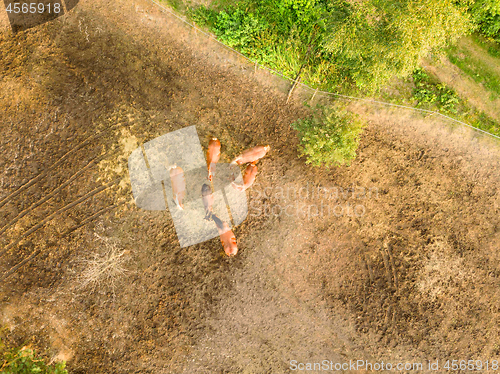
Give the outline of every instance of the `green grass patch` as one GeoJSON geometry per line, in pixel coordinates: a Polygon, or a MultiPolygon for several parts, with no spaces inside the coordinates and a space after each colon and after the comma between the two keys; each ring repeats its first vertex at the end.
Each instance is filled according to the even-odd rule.
{"type": "Polygon", "coordinates": [[[469,116],[466,118],[464,118],[464,121],[469,120],[469,124],[475,127],[495,135],[500,136],[500,127],[499,123],[488,116],[483,112],[475,110],[477,111],[471,111],[469,116]]]}
{"type": "Polygon", "coordinates": [[[182,13],[186,12],[187,8],[188,8],[186,4],[183,0],[157,0],[161,3],[170,7],[176,11],[182,13]]]}
{"type": "Polygon", "coordinates": [[[500,43],[491,38],[487,38],[481,35],[477,34],[473,34],[472,37],[473,41],[484,50],[492,57],[500,59],[500,43]]]}
{"type": "Polygon", "coordinates": [[[500,96],[500,78],[495,71],[491,69],[490,65],[481,60],[472,57],[466,49],[453,46],[448,49],[447,54],[450,61],[466,74],[472,78],[477,83],[481,84],[488,90],[493,93],[492,98],[495,99],[500,96]]]}

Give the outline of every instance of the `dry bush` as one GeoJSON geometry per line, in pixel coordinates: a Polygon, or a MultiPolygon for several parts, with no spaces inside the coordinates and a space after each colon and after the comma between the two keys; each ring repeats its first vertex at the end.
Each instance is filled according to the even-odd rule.
{"type": "Polygon", "coordinates": [[[102,244],[103,250],[99,253],[94,253],[91,259],[82,259],[83,270],[78,278],[77,284],[79,289],[89,288],[90,292],[94,292],[97,288],[103,288],[108,287],[114,292],[118,279],[128,271],[125,267],[125,263],[129,261],[129,255],[130,251],[123,249],[119,244],[116,239],[101,236],[96,233],[94,234],[102,244]]]}

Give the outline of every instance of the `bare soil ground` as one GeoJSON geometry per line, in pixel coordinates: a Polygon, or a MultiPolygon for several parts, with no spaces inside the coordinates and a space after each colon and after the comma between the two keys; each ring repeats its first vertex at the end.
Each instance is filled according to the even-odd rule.
{"type": "Polygon", "coordinates": [[[369,122],[356,159],[350,167],[322,170],[306,166],[296,155],[297,139],[289,123],[308,114],[298,98],[311,93],[298,92],[295,103],[285,105],[287,83],[253,69],[215,44],[185,28],[145,0],[135,2],[87,0],[62,19],[15,35],[5,27],[0,34],[0,124],[1,128],[0,261],[0,319],[9,329],[8,339],[19,344],[29,340],[49,358],[67,360],[70,373],[289,373],[289,362],[340,361],[369,359],[375,362],[423,362],[430,359],[494,359],[499,357],[500,241],[499,145],[463,128],[454,128],[432,116],[425,119],[409,112],[353,104],[352,108],[369,122]],[[195,123],[202,142],[215,135],[221,140],[225,162],[251,144],[270,144],[273,152],[261,162],[257,184],[249,194],[250,216],[235,232],[241,249],[236,259],[225,258],[218,238],[181,250],[168,212],[146,212],[134,206],[127,171],[127,157],[137,146],[160,135],[195,123]],[[294,204],[307,207],[299,213],[283,214],[278,211],[294,204]],[[320,205],[345,208],[344,213],[319,211],[320,205]],[[363,207],[364,214],[347,214],[347,205],[363,207]],[[329,195],[311,196],[318,186],[328,189],[329,195]],[[115,270],[110,279],[98,275],[105,268],[115,270]],[[297,198],[281,192],[302,191],[297,198]],[[258,212],[267,205],[274,210],[258,212]]]}

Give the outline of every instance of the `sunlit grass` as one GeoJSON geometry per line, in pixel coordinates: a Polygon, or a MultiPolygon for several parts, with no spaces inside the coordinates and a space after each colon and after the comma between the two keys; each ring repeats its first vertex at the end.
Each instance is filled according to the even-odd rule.
{"type": "MultiPolygon", "coordinates": [[[[472,56],[470,52],[466,49],[455,46],[448,49],[448,59],[462,71],[476,82],[482,85],[488,90],[495,94],[490,98],[497,99],[500,95],[500,77],[488,63],[472,56]]],[[[499,60],[499,67],[500,65],[500,58],[499,60]]]]}

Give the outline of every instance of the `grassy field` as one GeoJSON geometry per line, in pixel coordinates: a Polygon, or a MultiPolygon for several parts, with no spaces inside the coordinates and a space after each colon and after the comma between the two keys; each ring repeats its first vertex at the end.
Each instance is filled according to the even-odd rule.
{"type": "Polygon", "coordinates": [[[493,42],[487,42],[486,40],[476,36],[472,39],[474,43],[460,43],[451,47],[447,51],[447,56],[449,60],[467,75],[473,79],[477,83],[485,87],[491,94],[489,98],[491,100],[497,99],[500,95],[500,47],[493,42]],[[484,58],[486,56],[490,58],[484,58]]]}

